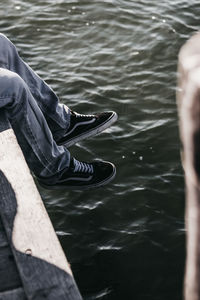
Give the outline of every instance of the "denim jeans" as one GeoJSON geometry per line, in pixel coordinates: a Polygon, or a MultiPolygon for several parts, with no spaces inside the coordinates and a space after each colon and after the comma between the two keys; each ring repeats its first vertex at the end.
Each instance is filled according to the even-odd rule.
{"type": "Polygon", "coordinates": [[[68,168],[70,161],[70,153],[65,147],[57,145],[55,141],[61,137],[70,125],[70,112],[68,108],[61,104],[53,91],[20,57],[13,43],[4,35],[0,33],[0,109],[5,110],[28,165],[35,175],[41,177],[50,178],[56,181],[64,169],[68,168]]]}

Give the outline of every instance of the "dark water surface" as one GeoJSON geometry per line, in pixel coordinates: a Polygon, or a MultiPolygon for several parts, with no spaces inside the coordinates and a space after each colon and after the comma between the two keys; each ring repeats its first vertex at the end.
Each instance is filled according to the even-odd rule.
{"type": "Polygon", "coordinates": [[[176,104],[175,100],[177,57],[180,47],[193,32],[199,29],[199,1],[169,0],[105,0],[78,1],[50,0],[40,1],[2,0],[0,4],[0,31],[6,34],[17,46],[22,56],[57,92],[61,100],[75,110],[83,113],[96,111],[115,110],[119,115],[119,120],[114,126],[99,136],[76,145],[71,148],[72,155],[81,160],[91,160],[95,158],[101,158],[114,162],[117,167],[117,175],[113,183],[101,189],[84,192],[49,192],[42,189],[40,191],[59,238],[70,262],[76,279],[84,299],[133,300],[175,300],[182,299],[182,294],[185,252],[184,207],[184,185],[179,153],[179,142],[176,104]]]}

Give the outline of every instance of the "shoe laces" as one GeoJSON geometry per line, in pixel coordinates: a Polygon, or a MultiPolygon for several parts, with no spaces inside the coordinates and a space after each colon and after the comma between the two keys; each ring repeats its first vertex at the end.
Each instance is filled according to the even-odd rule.
{"type": "Polygon", "coordinates": [[[71,114],[75,116],[77,118],[87,117],[94,118],[94,115],[90,114],[85,115],[83,114],[78,113],[73,111],[71,111],[71,114]]]}
{"type": "Polygon", "coordinates": [[[88,173],[93,174],[94,170],[93,165],[91,164],[86,163],[78,161],[79,160],[74,159],[74,170],[75,174],[77,172],[88,173]]]}

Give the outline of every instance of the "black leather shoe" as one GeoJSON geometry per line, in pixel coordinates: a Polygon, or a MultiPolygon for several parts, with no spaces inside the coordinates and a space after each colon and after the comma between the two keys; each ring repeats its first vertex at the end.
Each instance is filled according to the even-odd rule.
{"type": "Polygon", "coordinates": [[[99,133],[106,129],[110,126],[116,121],[118,117],[116,113],[114,112],[107,112],[91,115],[83,115],[72,111],[71,110],[70,125],[67,131],[64,135],[60,140],[56,141],[58,145],[63,145],[67,147],[71,146],[76,143],[86,138],[94,136],[99,133]]]}
{"type": "Polygon", "coordinates": [[[51,183],[51,180],[47,178],[37,178],[40,185],[48,189],[69,189],[82,190],[86,189],[99,187],[104,185],[110,182],[115,176],[116,172],[116,168],[112,163],[103,161],[95,161],[91,163],[77,161],[74,157],[73,159],[72,157],[70,165],[62,174],[56,183],[51,183]]]}

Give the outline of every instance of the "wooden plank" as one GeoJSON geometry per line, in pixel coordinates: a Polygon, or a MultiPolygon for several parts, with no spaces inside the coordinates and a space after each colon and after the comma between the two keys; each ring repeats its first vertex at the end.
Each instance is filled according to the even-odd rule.
{"type": "Polygon", "coordinates": [[[73,277],[68,263],[48,216],[41,199],[17,142],[16,138],[12,129],[8,129],[0,133],[0,193],[0,212],[3,224],[6,231],[9,242],[11,243],[12,249],[21,278],[27,298],[30,299],[40,299],[57,300],[62,299],[77,300],[82,299],[73,277]]]}
{"type": "Polygon", "coordinates": [[[27,300],[27,299],[24,292],[23,288],[17,288],[19,289],[15,289],[1,293],[0,294],[0,300],[27,300]]]}
{"type": "Polygon", "coordinates": [[[8,242],[2,223],[0,218],[0,292],[12,289],[15,289],[22,286],[22,285],[17,268],[12,252],[8,243],[8,242]]]}
{"type": "Polygon", "coordinates": [[[179,112],[180,124],[180,131],[183,148],[183,165],[185,173],[186,191],[186,214],[187,244],[187,254],[185,278],[185,286],[184,290],[185,300],[200,300],[200,34],[196,34],[181,49],[179,56],[179,84],[177,96],[177,100],[179,112]]]}
{"type": "Polygon", "coordinates": [[[29,248],[33,256],[43,259],[50,263],[54,264],[60,268],[71,274],[71,270],[63,251],[57,238],[42,201],[32,177],[23,157],[21,150],[18,145],[17,141],[12,129],[1,132],[0,135],[0,168],[10,183],[15,193],[17,200],[17,213],[15,217],[12,238],[13,244],[15,248],[25,254],[29,248]]]}

